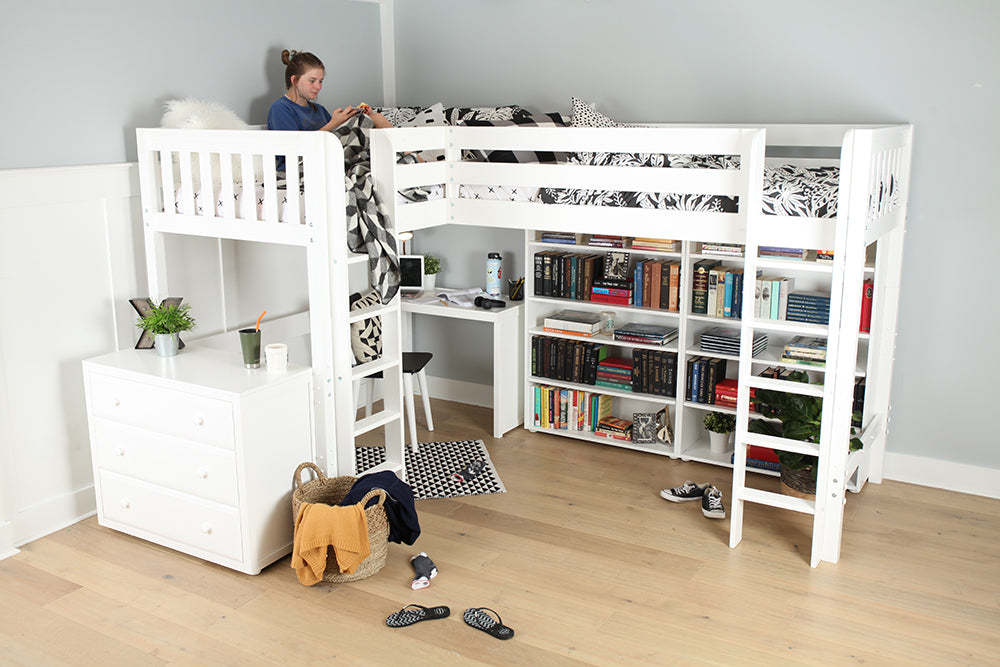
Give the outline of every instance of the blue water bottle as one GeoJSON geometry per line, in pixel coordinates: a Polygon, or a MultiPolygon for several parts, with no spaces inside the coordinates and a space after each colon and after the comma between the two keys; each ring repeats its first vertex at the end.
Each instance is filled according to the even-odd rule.
{"type": "Polygon", "coordinates": [[[502,258],[500,253],[494,252],[488,253],[487,268],[486,291],[489,296],[494,297],[501,297],[502,273],[502,258]]]}

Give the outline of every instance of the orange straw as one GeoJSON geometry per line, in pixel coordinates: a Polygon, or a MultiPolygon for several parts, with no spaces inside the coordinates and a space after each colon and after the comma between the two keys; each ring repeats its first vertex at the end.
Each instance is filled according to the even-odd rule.
{"type": "Polygon", "coordinates": [[[256,330],[259,331],[260,327],[260,322],[263,317],[266,313],[266,311],[265,311],[261,313],[261,315],[257,318],[256,325],[256,330]]]}

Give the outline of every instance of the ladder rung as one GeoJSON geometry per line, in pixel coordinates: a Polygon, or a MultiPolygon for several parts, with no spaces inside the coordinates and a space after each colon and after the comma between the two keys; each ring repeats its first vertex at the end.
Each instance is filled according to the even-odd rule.
{"type": "Polygon", "coordinates": [[[817,444],[803,441],[750,432],[745,435],[745,443],[751,445],[808,455],[819,456],[819,448],[817,444]]]}
{"type": "Polygon", "coordinates": [[[401,477],[400,473],[405,471],[405,466],[402,462],[386,461],[374,467],[364,471],[364,474],[372,474],[385,471],[393,472],[401,477]]]}
{"type": "Polygon", "coordinates": [[[829,331],[829,326],[820,324],[806,323],[786,320],[754,319],[755,328],[763,329],[769,331],[781,331],[789,333],[797,333],[815,336],[827,336],[829,331]]]}
{"type": "Polygon", "coordinates": [[[387,410],[382,410],[355,422],[354,429],[354,435],[357,436],[385,425],[401,418],[401,414],[397,411],[387,410]]]}
{"type": "Polygon", "coordinates": [[[750,488],[744,488],[739,493],[739,499],[745,501],[786,509],[802,513],[815,514],[815,501],[804,499],[779,493],[777,493],[750,488]]]}
{"type": "Polygon", "coordinates": [[[365,308],[350,312],[349,317],[349,322],[354,323],[366,319],[394,312],[398,309],[391,304],[379,304],[365,308]]]}
{"type": "Polygon", "coordinates": [[[374,361],[356,365],[352,369],[352,381],[364,378],[378,372],[382,372],[386,370],[401,365],[394,359],[387,359],[383,357],[374,361]]]}
{"type": "Polygon", "coordinates": [[[746,386],[762,389],[820,397],[824,397],[824,385],[818,384],[807,383],[755,376],[751,376],[747,378],[746,386]]]}

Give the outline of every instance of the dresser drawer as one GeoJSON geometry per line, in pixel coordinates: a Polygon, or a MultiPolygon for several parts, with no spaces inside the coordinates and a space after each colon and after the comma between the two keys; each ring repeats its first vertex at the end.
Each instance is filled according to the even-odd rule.
{"type": "Polygon", "coordinates": [[[140,427],[147,430],[164,433],[186,439],[232,449],[235,441],[232,404],[225,401],[93,373],[89,374],[93,415],[107,419],[140,427]]]}
{"type": "Polygon", "coordinates": [[[236,458],[233,451],[180,439],[102,418],[95,418],[93,451],[97,468],[107,470],[234,507],[238,505],[236,458]]]}
{"type": "Polygon", "coordinates": [[[242,560],[242,548],[239,512],[234,508],[202,500],[139,481],[126,478],[108,471],[100,471],[103,517],[175,542],[235,560],[242,560]]]}

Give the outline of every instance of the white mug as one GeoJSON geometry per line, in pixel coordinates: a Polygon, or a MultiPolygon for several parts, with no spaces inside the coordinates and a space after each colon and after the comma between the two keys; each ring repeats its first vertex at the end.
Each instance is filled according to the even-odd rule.
{"type": "Polygon", "coordinates": [[[280,343],[274,343],[272,344],[267,344],[264,349],[266,361],[267,371],[274,373],[279,373],[287,371],[288,359],[287,345],[280,343]]]}

